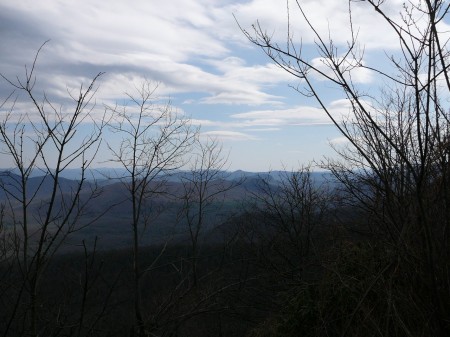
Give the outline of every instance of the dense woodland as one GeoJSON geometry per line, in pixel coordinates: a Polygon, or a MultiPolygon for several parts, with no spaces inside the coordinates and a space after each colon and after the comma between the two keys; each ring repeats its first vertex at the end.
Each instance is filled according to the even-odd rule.
{"type": "Polygon", "coordinates": [[[46,94],[36,90],[38,53],[22,77],[4,79],[13,91],[0,102],[0,153],[16,165],[0,174],[0,335],[6,336],[230,336],[272,337],[279,336],[447,336],[450,330],[450,146],[448,34],[445,29],[449,5],[443,1],[407,1],[399,18],[390,16],[383,1],[367,0],[356,5],[366,7],[369,15],[379,15],[397,38],[401,53],[385,56],[392,67],[387,70],[364,63],[364,45],[351,21],[353,1],[349,1],[349,28],[352,38],[345,47],[334,45],[331,33],[322,37],[311,23],[300,0],[286,20],[304,20],[316,36],[316,55],[304,54],[288,28],[285,45],[277,45],[258,22],[249,30],[241,29],[250,42],[260,47],[274,62],[300,80],[299,93],[315,99],[348,142],[348,146],[336,148],[337,156],[291,172],[275,172],[257,175],[228,173],[227,157],[217,140],[201,138],[201,132],[169,105],[154,101],[156,86],[148,81],[129,95],[128,106],[103,106],[103,117],[97,113],[94,100],[100,74],[70,97],[73,106],[59,109],[46,94]],[[348,99],[351,115],[339,121],[322,99],[317,82],[319,78],[348,99]],[[95,178],[91,169],[98,152],[105,144],[116,170],[95,178]],[[360,69],[373,71],[383,85],[383,90],[358,88],[351,75],[360,69]],[[30,112],[16,111],[15,101],[17,93],[29,98],[30,112]],[[102,138],[109,131],[122,140],[118,145],[102,138]],[[72,167],[78,168],[78,179],[68,179],[63,176],[72,167]],[[326,71],[311,60],[319,56],[326,71]],[[325,176],[314,169],[327,170],[325,176]]]}

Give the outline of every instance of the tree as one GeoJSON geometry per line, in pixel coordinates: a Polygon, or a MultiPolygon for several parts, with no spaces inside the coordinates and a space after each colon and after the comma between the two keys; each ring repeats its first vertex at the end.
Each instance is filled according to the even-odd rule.
{"type": "MultiPolygon", "coordinates": [[[[333,40],[331,31],[326,37],[320,34],[308,16],[301,1],[294,2],[299,15],[315,37],[315,54],[303,52],[302,44],[298,47],[289,29],[285,45],[277,44],[258,22],[251,32],[243,30],[250,41],[259,46],[278,65],[301,80],[304,85],[300,92],[315,99],[341,133],[349,141],[349,147],[338,149],[341,161],[329,161],[327,165],[346,189],[348,201],[366,211],[370,233],[383,241],[384,249],[391,255],[387,262],[372,272],[391,285],[399,280],[399,272],[412,283],[406,292],[392,294],[392,287],[381,287],[378,295],[386,300],[387,316],[376,318],[386,336],[394,325],[396,332],[407,335],[419,330],[428,335],[444,335],[449,329],[450,304],[447,296],[449,289],[449,211],[449,151],[448,140],[450,127],[447,101],[450,87],[448,41],[444,23],[450,6],[444,1],[436,0],[411,1],[404,3],[399,17],[390,16],[387,10],[391,2],[380,0],[349,1],[348,10],[350,38],[346,45],[337,45],[333,40]],[[357,29],[353,26],[352,13],[353,6],[360,6],[379,16],[397,39],[400,52],[386,57],[392,68],[388,71],[366,64],[357,29]],[[351,116],[340,122],[327,105],[318,88],[317,78],[324,80],[339,89],[349,104],[351,116]],[[377,97],[356,84],[353,75],[362,69],[369,71],[383,83],[385,88],[377,97]],[[320,67],[314,60],[320,59],[320,67]]],[[[369,288],[360,293],[360,304],[368,300],[369,288]]],[[[349,314],[348,325],[357,324],[349,314]]],[[[288,16],[288,27],[291,23],[291,10],[288,16]]],[[[381,92],[373,88],[372,93],[381,92]]]]}
{"type": "Polygon", "coordinates": [[[330,206],[331,196],[327,189],[316,179],[312,175],[311,166],[305,166],[293,172],[284,171],[276,178],[276,173],[272,173],[265,177],[260,178],[256,191],[252,193],[253,202],[251,207],[253,211],[259,214],[255,230],[259,235],[258,241],[263,247],[262,252],[266,270],[272,270],[290,280],[298,280],[304,277],[302,272],[313,254],[314,242],[314,236],[318,235],[325,223],[325,219],[330,206]]]}
{"type": "Polygon", "coordinates": [[[222,146],[217,140],[198,134],[191,149],[186,169],[175,175],[171,199],[177,208],[177,229],[178,239],[172,247],[178,250],[174,256],[168,255],[152,268],[155,273],[165,269],[172,286],[165,286],[152,300],[153,316],[150,325],[154,327],[153,333],[168,336],[174,336],[197,333],[207,328],[207,334],[222,332],[222,327],[217,325],[217,321],[221,322],[221,315],[230,310],[228,302],[224,297],[238,287],[240,282],[227,277],[226,248],[218,231],[223,222],[223,211],[227,206],[232,190],[243,181],[239,178],[232,180],[227,172],[227,158],[222,155],[222,146]]]}
{"type": "Polygon", "coordinates": [[[208,139],[204,142],[199,138],[196,143],[196,150],[191,159],[191,167],[182,177],[182,184],[183,188],[181,198],[183,204],[180,214],[181,218],[185,220],[187,227],[191,245],[192,277],[193,286],[197,286],[198,278],[197,268],[200,246],[200,240],[207,225],[211,231],[213,226],[207,223],[215,222],[211,218],[212,215],[218,218],[225,194],[242,183],[242,178],[235,180],[228,180],[229,176],[226,172],[227,166],[227,158],[222,156],[222,148],[216,139],[206,138],[208,139]]]}
{"type": "Polygon", "coordinates": [[[198,131],[190,125],[190,120],[173,110],[170,103],[159,105],[155,95],[157,86],[146,80],[137,90],[137,95],[126,94],[133,105],[132,109],[127,106],[120,110],[116,107],[110,108],[114,117],[109,123],[110,131],[123,138],[117,150],[110,142],[108,146],[113,156],[112,161],[125,169],[125,175],[121,179],[128,193],[127,199],[130,204],[132,236],[133,276],[133,287],[135,322],[136,333],[140,336],[144,336],[146,332],[144,315],[142,311],[141,294],[141,278],[151,266],[142,268],[139,257],[140,247],[140,241],[155,214],[151,206],[152,198],[156,195],[165,193],[166,182],[164,177],[185,165],[185,156],[191,148],[198,131]]]}
{"type": "MultiPolygon", "coordinates": [[[[322,177],[312,172],[310,166],[305,166],[295,171],[270,172],[248,180],[244,183],[248,189],[249,197],[244,211],[233,218],[226,227],[232,246],[230,250],[235,257],[235,277],[240,277],[244,285],[236,295],[233,302],[244,308],[238,311],[243,320],[254,322],[272,321],[272,315],[276,315],[294,295],[293,287],[311,282],[317,275],[318,270],[317,266],[320,246],[328,238],[327,223],[332,214],[330,205],[332,195],[329,190],[323,183],[322,177]]],[[[260,328],[268,337],[273,332],[266,324],[260,328]]],[[[280,314],[282,322],[287,316],[280,314]]]]}
{"type": "Polygon", "coordinates": [[[3,298],[4,325],[1,332],[5,336],[19,334],[33,336],[50,334],[53,327],[47,322],[46,313],[49,309],[40,295],[42,277],[49,263],[69,235],[88,225],[90,221],[84,221],[81,217],[89,208],[89,202],[98,195],[99,191],[96,186],[86,181],[87,172],[94,159],[99,146],[104,125],[104,120],[96,120],[93,115],[94,104],[92,100],[96,92],[95,85],[101,73],[97,74],[84,90],[82,85],[76,95],[69,93],[73,108],[57,107],[46,94],[40,95],[34,91],[37,80],[35,75],[36,63],[43,44],[35,56],[31,69],[26,68],[24,78],[10,79],[0,75],[14,90],[1,104],[0,140],[2,156],[8,157],[14,164],[15,170],[1,172],[0,189],[3,195],[1,206],[2,214],[1,220],[7,246],[3,245],[2,266],[10,262],[12,272],[9,276],[13,279],[4,280],[4,285],[8,287],[8,282],[13,282],[8,292],[8,300],[3,298]],[[64,171],[76,164],[81,170],[81,178],[71,186],[69,194],[61,176],[64,171]],[[16,109],[16,91],[25,94],[29,104],[26,113],[16,109]],[[88,131],[80,131],[86,127],[88,131]]]}

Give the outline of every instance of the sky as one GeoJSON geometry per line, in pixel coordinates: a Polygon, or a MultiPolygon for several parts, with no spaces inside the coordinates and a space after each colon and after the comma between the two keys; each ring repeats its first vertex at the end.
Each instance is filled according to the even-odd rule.
{"type": "MultiPolygon", "coordinates": [[[[289,30],[313,62],[320,62],[314,51],[314,37],[300,17],[294,1],[266,0],[107,0],[83,0],[73,1],[51,0],[0,0],[0,73],[7,78],[23,77],[26,65],[30,66],[39,47],[48,39],[39,56],[36,69],[37,90],[43,90],[49,99],[64,110],[68,105],[68,93],[88,83],[98,72],[104,72],[97,83],[96,101],[98,106],[122,104],[141,82],[146,80],[158,83],[157,96],[164,101],[169,100],[175,110],[191,118],[193,125],[201,125],[201,135],[215,137],[221,141],[228,158],[230,170],[262,171],[284,169],[294,169],[313,160],[320,161],[327,156],[334,156],[330,144],[340,144],[343,140],[314,99],[303,96],[292,88],[302,86],[302,81],[279,68],[257,47],[250,43],[241,30],[251,31],[252,24],[258,22],[279,43],[286,42],[288,6],[291,23],[289,30]]],[[[397,52],[397,42],[383,22],[374,14],[374,10],[364,2],[352,2],[353,21],[365,50],[364,61],[370,64],[380,64],[384,55],[397,52]]],[[[331,37],[337,46],[345,46],[350,34],[348,27],[348,2],[341,0],[309,0],[301,1],[310,20],[321,33],[331,37]]],[[[317,85],[326,103],[335,112],[345,114],[349,109],[340,92],[328,84],[317,79],[317,85]]],[[[358,85],[369,90],[380,86],[373,74],[366,71],[359,71],[353,76],[358,85]]],[[[398,15],[403,1],[389,0],[382,6],[391,15],[398,15]]],[[[0,97],[3,101],[13,88],[0,78],[0,97]]],[[[18,96],[16,105],[17,109],[26,109],[26,97],[18,96]]],[[[106,166],[107,156],[102,150],[95,165],[106,166]]],[[[7,165],[7,158],[0,154],[2,166],[7,165]]]]}

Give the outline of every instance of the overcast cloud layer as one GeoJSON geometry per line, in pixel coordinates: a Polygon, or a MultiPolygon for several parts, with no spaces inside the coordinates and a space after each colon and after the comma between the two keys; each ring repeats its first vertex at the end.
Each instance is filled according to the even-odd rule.
{"type": "MultiPolygon", "coordinates": [[[[190,115],[194,123],[202,125],[204,133],[222,138],[226,142],[242,142],[238,150],[231,149],[232,168],[259,170],[278,167],[282,162],[294,165],[320,153],[326,146],[327,140],[338,136],[328,127],[319,128],[313,133],[321,135],[320,145],[305,127],[329,125],[329,121],[312,100],[307,100],[289,87],[300,85],[299,81],[270,62],[263,52],[250,44],[240,29],[251,30],[251,25],[257,22],[269,32],[278,43],[285,43],[287,27],[287,7],[285,1],[267,0],[240,1],[236,0],[178,0],[162,1],[150,0],[66,1],[44,0],[0,1],[0,73],[12,79],[23,74],[25,64],[30,65],[38,48],[48,40],[39,57],[37,71],[38,87],[44,89],[52,100],[63,104],[68,97],[67,91],[76,90],[82,83],[87,84],[98,72],[105,72],[101,79],[97,100],[109,104],[121,103],[126,97],[123,93],[131,91],[145,79],[160,83],[158,96],[170,98],[177,109],[190,115]],[[292,152],[305,146],[304,140],[314,142],[306,146],[315,150],[300,151],[304,155],[293,159],[292,152]],[[273,144],[281,144],[286,151],[275,148],[273,144]]],[[[334,43],[345,45],[350,33],[347,1],[336,0],[308,0],[301,3],[320,33],[331,32],[334,43]]],[[[388,34],[384,34],[385,27],[367,8],[367,4],[355,2],[352,7],[353,22],[365,47],[369,63],[372,53],[395,49],[396,41],[388,34]]],[[[289,31],[308,48],[314,41],[314,37],[301,20],[293,20],[289,31]]],[[[336,94],[326,94],[336,114],[346,114],[348,110],[336,94]]],[[[372,81],[371,73],[362,71],[354,74],[354,81],[366,85],[372,81]]],[[[403,1],[390,0],[387,9],[390,15],[396,16],[403,1]]],[[[12,90],[5,81],[0,81],[0,92],[3,99],[12,90]]],[[[291,18],[298,14],[294,1],[290,1],[291,18]]],[[[320,65],[320,58],[312,61],[320,65]]],[[[17,108],[27,108],[18,104],[17,108]]]]}

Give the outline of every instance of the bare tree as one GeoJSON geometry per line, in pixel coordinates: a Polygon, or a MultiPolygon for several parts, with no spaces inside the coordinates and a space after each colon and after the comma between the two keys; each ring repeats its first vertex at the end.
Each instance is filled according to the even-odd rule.
{"type": "Polygon", "coordinates": [[[104,124],[103,120],[96,120],[93,115],[94,104],[93,99],[96,92],[95,84],[101,73],[95,76],[86,89],[82,88],[74,95],[69,92],[74,108],[57,107],[45,93],[41,96],[35,93],[34,87],[36,83],[35,70],[40,48],[30,69],[26,68],[25,76],[14,80],[1,76],[14,90],[24,94],[30,104],[25,112],[16,109],[17,98],[14,92],[2,102],[1,109],[2,118],[0,126],[1,155],[13,162],[16,171],[2,172],[0,187],[4,197],[2,204],[2,223],[11,243],[8,248],[7,259],[14,259],[13,264],[18,268],[13,275],[20,275],[9,294],[14,298],[3,309],[8,312],[2,330],[3,335],[19,334],[33,336],[43,335],[49,333],[45,319],[45,307],[40,297],[41,279],[51,259],[70,234],[89,224],[80,217],[87,211],[89,202],[99,194],[96,187],[86,182],[87,171],[94,159],[101,141],[101,137],[104,124]],[[70,189],[69,194],[60,175],[71,166],[80,167],[81,177],[70,189]],[[87,127],[88,131],[80,133],[79,129],[87,127]],[[33,180],[33,174],[40,176],[33,180]]]}
{"type": "Polygon", "coordinates": [[[155,96],[157,86],[150,82],[146,81],[137,90],[137,95],[128,94],[129,101],[134,105],[120,110],[116,107],[111,109],[114,117],[109,124],[110,130],[123,139],[117,149],[110,142],[109,147],[113,156],[112,161],[125,169],[126,173],[121,179],[126,188],[128,194],[127,198],[130,203],[133,253],[133,282],[135,322],[136,332],[139,336],[145,336],[145,318],[142,311],[141,294],[141,279],[146,270],[152,269],[150,265],[142,268],[139,256],[141,240],[155,213],[151,206],[152,197],[165,192],[166,182],[164,176],[169,174],[182,167],[185,163],[185,155],[190,151],[198,130],[191,126],[189,119],[174,111],[170,104],[160,105],[155,96]]]}
{"type": "Polygon", "coordinates": [[[191,165],[190,170],[183,175],[182,180],[183,189],[181,197],[183,204],[181,211],[181,217],[185,220],[188,230],[191,245],[192,275],[192,280],[194,287],[197,285],[198,279],[197,265],[200,247],[200,240],[205,230],[212,230],[217,217],[219,217],[220,212],[226,193],[230,191],[242,183],[242,177],[235,180],[229,180],[229,175],[226,171],[227,167],[227,158],[222,155],[222,147],[216,139],[208,138],[205,143],[200,139],[197,140],[196,152],[191,159],[191,165]]]}
{"type": "Polygon", "coordinates": [[[318,181],[313,178],[310,166],[305,166],[293,172],[283,171],[278,178],[275,172],[260,178],[256,191],[252,193],[252,209],[258,218],[257,226],[254,230],[258,236],[257,242],[265,248],[260,249],[266,268],[271,270],[286,278],[293,280],[302,278],[307,261],[312,257],[314,236],[318,234],[324,225],[327,211],[330,207],[331,195],[328,190],[318,181]]]}
{"type": "Polygon", "coordinates": [[[150,318],[147,323],[149,332],[156,335],[169,336],[177,336],[180,332],[187,333],[196,325],[195,331],[200,328],[199,324],[207,326],[204,320],[209,320],[211,316],[220,316],[222,312],[227,311],[227,306],[221,298],[224,293],[228,293],[240,284],[234,280],[231,281],[224,276],[223,248],[215,230],[219,227],[224,219],[220,213],[226,201],[227,193],[241,183],[242,179],[228,180],[230,174],[226,172],[227,164],[227,158],[222,155],[222,147],[216,139],[207,138],[205,141],[201,136],[196,135],[190,154],[188,158],[190,163],[184,171],[177,174],[175,179],[181,179],[173,184],[177,189],[171,191],[172,199],[178,208],[178,215],[179,241],[169,248],[178,250],[176,255],[161,257],[159,262],[153,261],[152,266],[146,269],[148,274],[163,275],[168,278],[171,286],[165,285],[159,292],[150,298],[151,308],[150,318]],[[186,248],[184,239],[188,243],[186,248]]]}
{"type": "MultiPolygon", "coordinates": [[[[303,52],[303,45],[294,42],[290,28],[284,45],[277,44],[260,24],[256,23],[253,31],[243,31],[251,42],[261,47],[268,56],[283,69],[302,80],[304,87],[298,91],[315,99],[349,143],[346,149],[338,149],[342,162],[330,161],[327,165],[345,186],[350,202],[364,208],[369,216],[369,229],[385,242],[385,247],[393,256],[388,266],[382,265],[378,271],[378,281],[387,269],[391,272],[388,283],[397,278],[399,269],[416,285],[401,296],[402,304],[416,309],[416,313],[399,312],[391,293],[384,293],[391,316],[381,320],[387,333],[394,322],[402,333],[410,335],[420,321],[427,334],[443,335],[449,328],[450,305],[447,294],[449,290],[449,239],[448,146],[449,118],[447,101],[450,87],[448,38],[442,24],[447,17],[449,8],[447,2],[439,0],[411,1],[404,3],[399,16],[390,16],[387,10],[390,1],[369,0],[362,2],[348,1],[348,26],[351,34],[347,44],[339,45],[333,41],[332,32],[325,36],[320,34],[304,9],[302,1],[293,1],[297,12],[314,36],[315,53],[303,52]],[[397,39],[400,53],[390,55],[386,52],[392,71],[368,65],[364,57],[364,50],[358,37],[358,28],[353,26],[352,10],[356,6],[365,7],[383,20],[386,26],[397,39]],[[341,122],[330,110],[318,88],[317,78],[327,81],[340,91],[347,100],[351,116],[341,122]],[[384,90],[377,96],[359,87],[353,79],[354,73],[363,69],[370,72],[384,83],[384,90]],[[321,59],[320,67],[314,60],[321,59]]],[[[343,334],[347,334],[355,316],[351,314],[343,334]]],[[[370,288],[361,294],[360,304],[367,300],[370,288]]],[[[293,14],[288,7],[288,28],[293,14]]]]}

